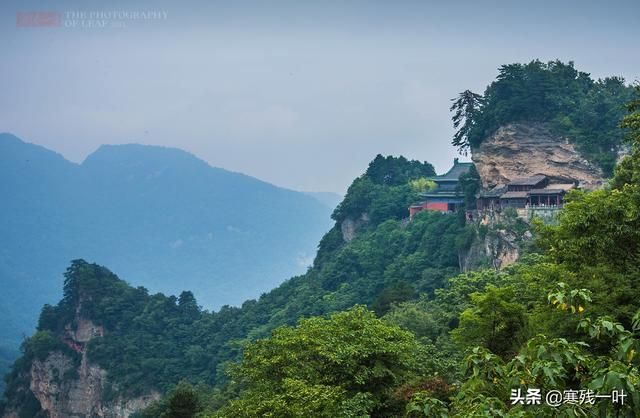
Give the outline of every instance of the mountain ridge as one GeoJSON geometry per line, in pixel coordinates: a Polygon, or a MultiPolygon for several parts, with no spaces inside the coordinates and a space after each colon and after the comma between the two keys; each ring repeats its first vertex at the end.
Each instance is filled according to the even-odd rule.
{"type": "Polygon", "coordinates": [[[0,251],[0,285],[5,289],[0,298],[6,318],[0,326],[0,335],[9,347],[17,348],[23,335],[30,335],[42,304],[55,302],[60,296],[59,276],[71,259],[82,258],[108,265],[122,277],[136,279],[136,283],[157,291],[176,294],[187,288],[195,292],[200,302],[208,308],[239,304],[272,288],[286,278],[304,271],[307,261],[316,252],[316,244],[329,225],[331,211],[312,197],[239,173],[212,166],[188,152],[173,148],[143,145],[103,146],[79,164],[67,160],[60,154],[6,133],[0,135],[0,194],[4,203],[0,209],[0,232],[9,244],[0,251]]]}

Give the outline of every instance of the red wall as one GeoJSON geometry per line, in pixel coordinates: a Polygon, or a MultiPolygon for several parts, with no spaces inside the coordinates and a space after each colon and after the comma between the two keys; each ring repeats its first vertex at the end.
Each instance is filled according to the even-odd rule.
{"type": "Polygon", "coordinates": [[[430,203],[422,203],[421,207],[413,206],[409,208],[409,214],[411,218],[423,210],[432,210],[444,212],[448,212],[448,203],[444,202],[432,202],[430,203]]]}
{"type": "Polygon", "coordinates": [[[413,216],[423,210],[423,208],[421,207],[411,207],[410,206],[409,211],[410,218],[413,218],[413,216]]]}
{"type": "Polygon", "coordinates": [[[448,210],[448,203],[444,202],[433,202],[427,204],[426,207],[427,210],[435,210],[443,212],[447,212],[448,210]]]}

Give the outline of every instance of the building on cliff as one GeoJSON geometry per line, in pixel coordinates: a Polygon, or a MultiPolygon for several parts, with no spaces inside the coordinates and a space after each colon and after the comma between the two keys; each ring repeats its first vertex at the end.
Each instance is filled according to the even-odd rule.
{"type": "Polygon", "coordinates": [[[573,183],[550,184],[549,178],[544,175],[536,175],[528,177],[515,179],[511,181],[505,186],[497,186],[489,190],[484,190],[480,192],[477,198],[477,208],[479,212],[490,210],[494,210],[499,211],[503,209],[511,207],[522,211],[532,208],[562,208],[564,197],[567,191],[577,186],[573,183]]]}
{"type": "Polygon", "coordinates": [[[436,187],[433,189],[421,194],[422,201],[409,207],[410,219],[419,212],[426,210],[433,210],[443,212],[455,212],[463,206],[464,202],[464,195],[458,188],[458,184],[460,176],[468,172],[473,163],[469,162],[459,162],[458,158],[455,158],[452,167],[445,174],[429,178],[436,183],[436,187]]]}
{"type": "MultiPolygon", "coordinates": [[[[514,208],[519,216],[528,219],[535,215],[544,215],[540,212],[551,211],[555,212],[563,206],[565,193],[576,187],[576,183],[553,183],[548,176],[541,174],[513,179],[505,185],[497,185],[493,188],[480,191],[476,196],[477,210],[473,211],[468,211],[467,218],[471,220],[482,213],[493,212],[499,213],[508,208],[514,208]]],[[[423,210],[431,210],[443,212],[456,212],[463,207],[465,197],[463,193],[458,187],[459,177],[468,172],[473,163],[462,163],[456,158],[452,167],[446,174],[430,178],[437,184],[435,188],[421,194],[422,201],[409,207],[409,214],[411,218],[423,210]]]]}

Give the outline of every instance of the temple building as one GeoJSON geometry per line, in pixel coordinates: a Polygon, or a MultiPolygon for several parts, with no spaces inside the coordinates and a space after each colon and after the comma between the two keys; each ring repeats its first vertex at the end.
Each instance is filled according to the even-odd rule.
{"type": "Polygon", "coordinates": [[[464,194],[458,190],[458,184],[460,176],[468,172],[473,163],[469,162],[459,162],[458,158],[455,158],[452,166],[447,173],[442,175],[428,178],[436,183],[436,187],[433,189],[421,194],[422,202],[412,205],[409,209],[410,219],[417,213],[423,210],[433,210],[443,212],[454,212],[461,208],[464,203],[464,194]]]}
{"type": "MultiPolygon", "coordinates": [[[[507,208],[514,208],[519,216],[529,219],[534,216],[543,215],[547,212],[554,213],[563,206],[565,193],[576,187],[576,183],[552,183],[546,175],[539,174],[533,176],[514,179],[510,181],[505,185],[498,185],[488,190],[482,190],[476,197],[476,204],[477,210],[467,210],[467,219],[471,220],[477,215],[488,212],[494,212],[498,213],[507,208]]],[[[469,162],[461,162],[456,158],[448,172],[442,175],[428,178],[436,183],[436,187],[420,195],[421,201],[409,207],[410,218],[424,210],[430,210],[444,212],[456,212],[464,206],[465,198],[464,194],[458,187],[460,177],[468,172],[473,163],[469,162]]]]}
{"type": "Polygon", "coordinates": [[[483,191],[478,195],[477,204],[478,211],[489,210],[499,210],[510,207],[517,209],[555,207],[562,207],[565,193],[576,186],[572,183],[566,184],[550,184],[549,179],[543,175],[538,175],[529,177],[511,180],[506,186],[497,186],[490,190],[483,191]]]}

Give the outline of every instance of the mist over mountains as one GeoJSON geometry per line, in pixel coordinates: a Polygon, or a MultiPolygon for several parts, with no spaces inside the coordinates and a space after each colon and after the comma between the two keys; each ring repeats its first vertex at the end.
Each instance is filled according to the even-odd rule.
{"type": "Polygon", "coordinates": [[[25,142],[10,134],[0,134],[0,233],[3,243],[0,247],[0,312],[0,340],[5,342],[0,351],[17,347],[21,336],[30,334],[43,303],[55,303],[60,296],[64,271],[70,260],[81,258],[108,265],[124,279],[135,278],[134,285],[169,294],[178,294],[183,290],[191,290],[206,308],[217,308],[226,304],[234,305],[258,296],[293,275],[302,273],[312,260],[320,237],[330,226],[331,207],[314,196],[281,188],[245,175],[213,167],[189,153],[177,149],[137,145],[102,146],[81,164],[72,163],[53,151],[25,142]]]}

